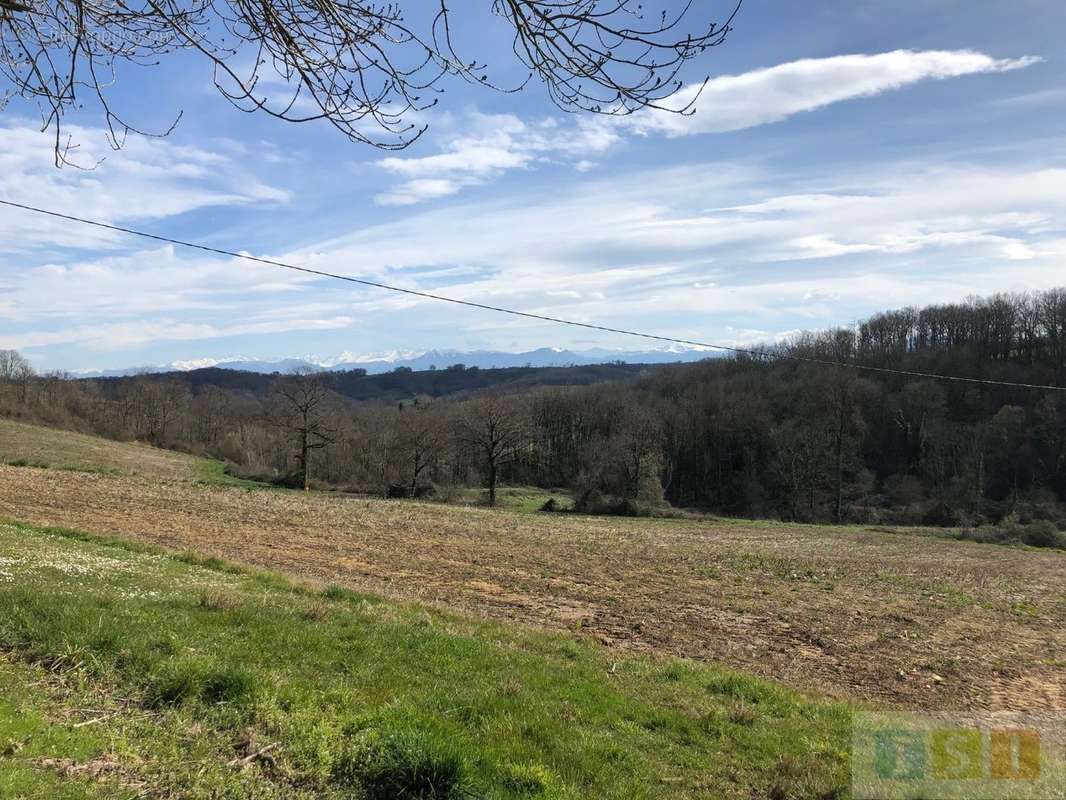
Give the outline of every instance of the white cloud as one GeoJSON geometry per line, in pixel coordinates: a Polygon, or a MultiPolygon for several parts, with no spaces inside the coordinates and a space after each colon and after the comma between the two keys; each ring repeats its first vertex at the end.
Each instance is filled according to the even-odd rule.
{"type": "MultiPolygon", "coordinates": [[[[804,192],[767,180],[766,171],[754,165],[712,163],[599,178],[569,173],[568,184],[501,204],[495,200],[431,209],[294,252],[275,254],[282,261],[466,299],[597,323],[616,323],[702,341],[734,341],[755,331],[774,331],[846,321],[886,306],[954,299],[973,293],[1063,284],[1062,261],[1066,253],[1066,169],[888,163],[866,173],[825,171],[790,177],[804,192]]],[[[510,319],[235,260],[191,255],[162,247],[112,257],[39,264],[6,272],[0,300],[0,347],[44,348],[74,343],[99,349],[134,348],[157,342],[262,336],[273,332],[359,329],[357,341],[366,349],[421,348],[444,341],[452,347],[471,341],[499,348],[504,328],[509,349],[573,342],[573,333],[530,320],[510,319]]],[[[349,333],[329,339],[338,350],[352,347],[349,333]]],[[[601,343],[624,347],[625,341],[605,337],[601,343]]]]}
{"type": "Polygon", "coordinates": [[[926,248],[945,247],[958,247],[970,245],[989,245],[990,255],[1010,260],[1030,260],[1037,254],[1022,241],[981,231],[964,231],[955,231],[924,233],[904,233],[890,232],[876,235],[873,242],[854,241],[847,243],[825,234],[817,234],[797,237],[783,242],[780,253],[768,256],[765,260],[795,261],[799,260],[833,258],[841,256],[869,253],[893,253],[898,254],[913,253],[926,248]]]}
{"type": "Polygon", "coordinates": [[[1013,111],[1023,108],[1027,108],[1059,104],[1066,99],[1066,87],[1058,87],[1050,89],[1044,89],[994,100],[991,104],[1013,111]]]}
{"type": "Polygon", "coordinates": [[[378,166],[404,180],[396,186],[375,196],[375,201],[381,205],[409,205],[454,194],[465,187],[479,185],[508,171],[528,168],[537,163],[561,158],[567,160],[577,158],[575,169],[585,171],[594,165],[580,156],[602,152],[619,140],[617,133],[586,120],[573,126],[561,126],[552,119],[530,124],[511,114],[489,115],[473,112],[468,115],[463,133],[446,140],[442,153],[420,157],[388,157],[377,162],[378,166]]]}
{"type": "Polygon", "coordinates": [[[700,94],[700,84],[688,85],[669,100],[669,107],[681,109],[696,101],[695,114],[687,115],[658,110],[647,110],[619,119],[616,124],[640,134],[663,134],[671,137],[734,131],[779,121],[798,113],[815,110],[842,101],[876,95],[922,81],[952,78],[973,74],[1003,72],[1024,68],[1041,60],[1030,56],[1012,59],[997,59],[982,53],[965,50],[949,51],[922,51],[899,50],[878,54],[854,54],[815,59],[803,59],[737,75],[717,77],[709,81],[700,94]]]}
{"type": "MultiPolygon", "coordinates": [[[[548,195],[504,205],[486,202],[428,211],[324,243],[303,256],[319,267],[373,275],[382,263],[396,267],[466,264],[474,268],[469,278],[439,288],[446,295],[575,319],[663,330],[683,338],[714,341],[731,337],[723,325],[770,331],[843,322],[887,306],[958,299],[974,292],[1047,287],[1064,283],[1060,260],[1066,257],[1066,170],[956,165],[951,168],[891,162],[868,172],[791,176],[812,190],[801,194],[767,184],[765,173],[757,167],[713,164],[629,174],[606,180],[578,179],[548,195]]],[[[452,309],[419,299],[372,293],[357,308],[361,319],[381,315],[404,326],[433,317],[446,330],[458,327],[498,337],[499,317],[452,309]]],[[[547,326],[515,320],[506,323],[525,344],[534,345],[565,335],[547,326]]]]}
{"type": "Polygon", "coordinates": [[[203,340],[241,336],[257,336],[297,331],[322,331],[349,327],[354,322],[352,318],[344,316],[324,319],[303,319],[236,323],[221,325],[193,323],[164,319],[151,322],[140,321],[88,326],[74,326],[52,331],[45,330],[25,332],[11,335],[0,335],[0,346],[14,349],[37,348],[61,344],[73,344],[97,350],[119,350],[156,342],[203,340]]]}
{"type": "Polygon", "coordinates": [[[449,196],[458,193],[463,185],[469,184],[469,180],[455,180],[443,178],[420,178],[407,181],[390,190],[378,194],[374,199],[377,204],[387,206],[400,206],[413,205],[423,201],[449,196]]]}
{"type": "MultiPolygon", "coordinates": [[[[27,123],[16,121],[0,126],[0,196],[13,201],[113,223],[158,219],[209,207],[287,202],[289,194],[260,180],[241,166],[242,145],[227,140],[209,141],[200,146],[181,145],[170,140],[130,135],[121,150],[113,151],[105,145],[103,131],[70,126],[65,129],[79,146],[71,155],[79,165],[97,165],[94,169],[56,168],[53,161],[52,139],[27,123]]],[[[5,208],[0,217],[0,252],[20,253],[36,247],[106,247],[117,243],[119,234],[5,208]]]]}
{"type": "Polygon", "coordinates": [[[727,132],[769,123],[845,100],[872,96],[922,81],[1022,69],[1041,60],[1037,58],[998,59],[974,51],[897,51],[868,55],[846,55],[817,59],[804,59],[746,73],[715,78],[700,90],[699,84],[688,85],[667,102],[675,108],[686,108],[699,93],[695,114],[685,115],[650,109],[626,117],[580,118],[575,124],[562,124],[552,119],[530,124],[511,114],[491,115],[470,113],[463,132],[446,140],[441,153],[419,157],[388,157],[377,162],[380,167],[404,180],[398,185],[375,196],[379,205],[401,206],[453,195],[466,187],[480,185],[508,171],[522,169],[558,159],[569,161],[577,172],[589,171],[596,165],[588,156],[604,153],[621,141],[620,133],[628,130],[639,135],[659,134],[670,137],[727,132]]]}
{"type": "Polygon", "coordinates": [[[190,257],[188,251],[178,254],[171,245],[114,256],[50,261],[34,266],[8,268],[7,280],[18,290],[0,295],[0,318],[21,325],[44,318],[63,319],[89,315],[108,319],[157,314],[211,314],[241,305],[246,313],[260,305],[289,305],[300,288],[314,280],[311,275],[275,269],[243,260],[200,256],[190,257]]]}
{"type": "Polygon", "coordinates": [[[461,174],[476,177],[483,177],[499,171],[523,167],[531,160],[532,154],[517,148],[511,136],[501,136],[502,142],[489,139],[466,139],[455,142],[452,150],[438,155],[419,158],[403,158],[391,157],[378,162],[381,167],[400,176],[413,179],[444,174],[461,174]]]}

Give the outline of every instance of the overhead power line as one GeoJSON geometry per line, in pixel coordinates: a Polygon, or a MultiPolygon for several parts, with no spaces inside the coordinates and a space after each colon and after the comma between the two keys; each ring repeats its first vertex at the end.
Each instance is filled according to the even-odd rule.
{"type": "Polygon", "coordinates": [[[187,241],[111,224],[6,200],[0,199],[1,205],[81,224],[215,254],[244,260],[417,297],[529,319],[664,342],[704,348],[762,359],[773,359],[919,378],[1016,388],[1058,391],[1066,391],[1066,387],[967,377],[867,365],[851,362],[803,356],[784,352],[756,350],[685,339],[584,322],[486,304],[395,286],[372,280],[339,274],[187,241]]]}

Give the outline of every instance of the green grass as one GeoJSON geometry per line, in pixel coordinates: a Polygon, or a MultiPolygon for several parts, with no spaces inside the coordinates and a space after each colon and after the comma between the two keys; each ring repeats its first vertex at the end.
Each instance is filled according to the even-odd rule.
{"type": "Polygon", "coordinates": [[[338,587],[320,589],[193,555],[178,556],[71,532],[0,523],[0,653],[0,688],[0,797],[126,797],[123,782],[186,798],[505,798],[832,797],[845,795],[850,707],[813,699],[750,676],[683,661],[628,657],[581,638],[515,629],[415,606],[385,601],[338,587]],[[40,766],[43,757],[83,763],[106,755],[123,769],[102,785],[40,766]],[[274,745],[269,758],[241,771],[226,762],[244,753],[240,740],[274,745]],[[79,728],[75,709],[97,709],[102,721],[79,728]]]}
{"type": "Polygon", "coordinates": [[[134,443],[115,442],[93,436],[0,418],[0,462],[8,465],[107,474],[140,474],[169,479],[188,479],[194,476],[199,459],[192,456],[134,443]]]}
{"type": "Polygon", "coordinates": [[[91,800],[108,797],[120,798],[130,796],[126,793],[116,793],[114,786],[106,787],[89,782],[64,780],[54,772],[35,766],[38,761],[55,753],[64,753],[77,762],[87,762],[107,746],[101,732],[85,726],[79,729],[54,723],[48,716],[57,712],[55,705],[38,690],[29,687],[44,678],[39,669],[0,660],[0,797],[30,800],[91,800]]]}
{"type": "MultiPolygon", "coordinates": [[[[559,510],[572,510],[573,500],[567,492],[559,490],[551,490],[525,486],[502,486],[497,488],[496,509],[522,513],[539,512],[546,501],[553,498],[559,510]]],[[[448,500],[451,504],[468,505],[484,505],[487,500],[487,490],[475,487],[469,487],[454,490],[448,500]]]]}
{"type": "Polygon", "coordinates": [[[550,499],[554,500],[558,510],[570,510],[573,506],[573,502],[568,493],[543,490],[533,488],[517,487],[501,489],[498,494],[498,506],[503,509],[523,513],[531,513],[540,511],[543,505],[550,499]]]}
{"type": "Polygon", "coordinates": [[[251,489],[267,489],[285,491],[289,490],[268,483],[240,478],[229,474],[226,470],[226,464],[221,461],[205,458],[197,459],[196,468],[200,482],[211,485],[217,485],[251,489]]]}
{"type": "MultiPolygon", "coordinates": [[[[239,478],[228,473],[224,462],[207,458],[190,457],[190,464],[192,468],[192,475],[197,483],[249,489],[260,489],[285,490],[280,487],[258,481],[239,478]]],[[[57,469],[63,471],[110,475],[119,475],[123,473],[118,468],[107,468],[83,464],[76,465],[56,464],[40,461],[32,461],[25,459],[14,459],[6,462],[8,466],[44,469],[57,469]]]]}
{"type": "Polygon", "coordinates": [[[86,465],[69,465],[61,464],[57,465],[44,461],[19,458],[5,461],[4,463],[8,466],[24,468],[43,469],[53,469],[70,472],[78,472],[90,474],[104,474],[115,475],[122,474],[116,469],[105,468],[86,465]]]}
{"type": "Polygon", "coordinates": [[[145,444],[112,441],[89,435],[0,418],[0,464],[17,467],[60,470],[95,474],[114,475],[131,474],[166,480],[178,480],[251,489],[277,488],[269,484],[243,479],[227,474],[225,464],[220,461],[154,447],[145,444]]]}

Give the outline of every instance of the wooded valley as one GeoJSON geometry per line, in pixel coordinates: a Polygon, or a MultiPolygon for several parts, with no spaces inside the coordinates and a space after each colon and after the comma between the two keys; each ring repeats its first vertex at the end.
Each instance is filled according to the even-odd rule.
{"type": "Polygon", "coordinates": [[[1066,497],[1066,391],[970,383],[807,363],[791,357],[994,381],[1061,386],[1066,382],[1066,289],[882,313],[848,328],[804,334],[745,356],[710,358],[697,364],[648,367],[613,365],[553,369],[468,370],[459,365],[433,372],[365,376],[355,372],[265,376],[212,370],[83,381],[59,374],[35,375],[26,360],[10,350],[0,357],[0,390],[4,415],[126,440],[138,440],[225,460],[235,475],[295,486],[308,485],[381,495],[447,498],[457,487],[482,486],[490,503],[500,483],[568,489],[578,510],[627,514],[670,513],[670,507],[735,515],[805,521],[850,521],[958,526],[1046,523],[1034,537],[1054,540],[1066,497]]]}

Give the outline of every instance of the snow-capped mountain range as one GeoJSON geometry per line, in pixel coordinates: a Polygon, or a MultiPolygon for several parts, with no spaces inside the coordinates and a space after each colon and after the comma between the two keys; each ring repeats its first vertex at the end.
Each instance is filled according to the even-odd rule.
{"type": "Polygon", "coordinates": [[[415,370],[442,369],[455,364],[484,369],[527,366],[538,367],[584,365],[615,362],[656,364],[699,361],[716,355],[715,351],[690,349],[665,349],[641,351],[622,351],[597,348],[580,351],[552,348],[540,348],[526,352],[433,350],[422,352],[400,352],[370,356],[343,353],[334,358],[294,357],[270,360],[239,357],[216,359],[208,358],[176,361],[168,364],[113,370],[88,370],[75,373],[80,377],[119,377],[147,373],[158,373],[213,368],[248,371],[268,374],[290,372],[298,368],[308,368],[326,371],[366,370],[368,374],[379,374],[402,368],[415,370]]]}

